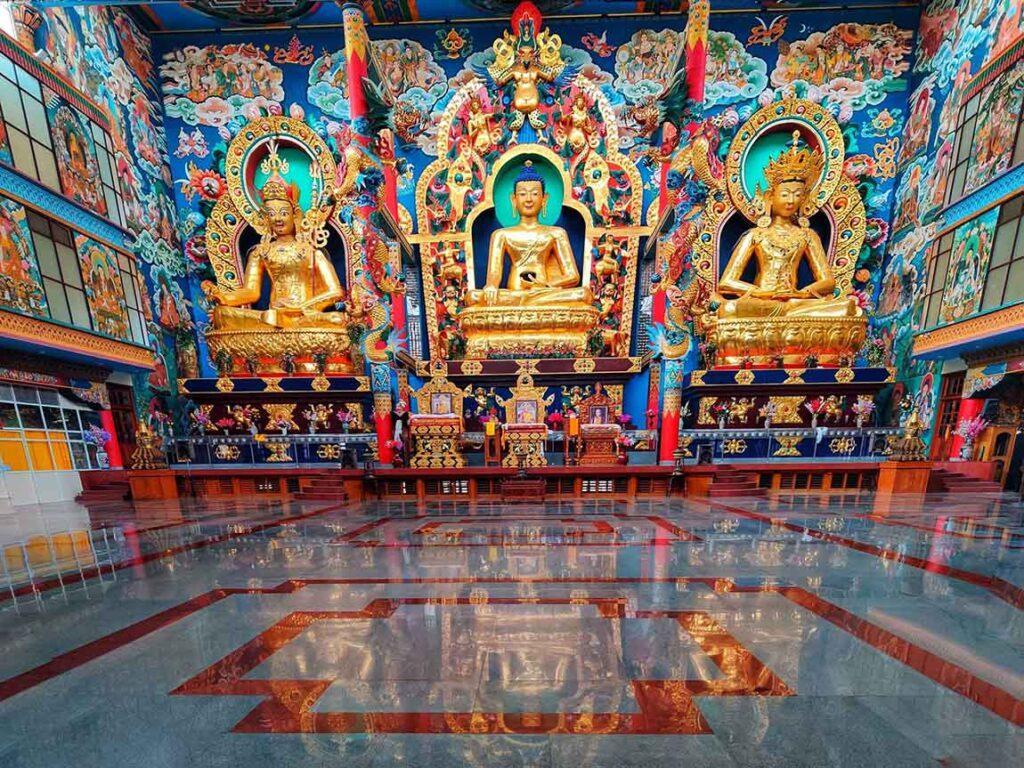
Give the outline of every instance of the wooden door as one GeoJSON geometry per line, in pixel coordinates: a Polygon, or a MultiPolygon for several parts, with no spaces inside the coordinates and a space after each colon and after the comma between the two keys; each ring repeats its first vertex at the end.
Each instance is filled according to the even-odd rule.
{"type": "Polygon", "coordinates": [[[122,457],[126,466],[135,448],[135,435],[137,428],[137,422],[134,404],[133,391],[131,387],[114,384],[108,384],[112,415],[116,434],[122,453],[122,457]]]}

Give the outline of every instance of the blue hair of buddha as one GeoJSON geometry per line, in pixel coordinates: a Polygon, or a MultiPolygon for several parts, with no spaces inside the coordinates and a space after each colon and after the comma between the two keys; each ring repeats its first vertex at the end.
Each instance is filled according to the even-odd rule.
{"type": "Polygon", "coordinates": [[[546,192],[546,186],[543,176],[534,169],[532,160],[526,160],[522,168],[516,178],[513,185],[514,190],[519,183],[526,182],[530,182],[535,181],[540,182],[541,186],[542,192],[546,192]]]}

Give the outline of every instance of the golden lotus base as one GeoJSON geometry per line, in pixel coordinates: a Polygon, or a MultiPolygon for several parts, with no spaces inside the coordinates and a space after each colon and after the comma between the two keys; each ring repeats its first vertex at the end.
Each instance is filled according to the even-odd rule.
{"type": "Polygon", "coordinates": [[[256,373],[282,373],[280,362],[285,355],[291,355],[295,358],[296,371],[300,373],[317,373],[312,356],[322,353],[328,355],[327,373],[342,374],[352,373],[353,369],[349,354],[352,345],[347,326],[334,329],[259,330],[255,329],[225,330],[212,330],[207,332],[206,337],[211,356],[215,361],[222,352],[229,354],[233,361],[233,370],[245,370],[245,360],[257,359],[259,363],[256,373]]]}
{"type": "Polygon", "coordinates": [[[466,357],[472,359],[520,356],[526,357],[547,356],[581,357],[586,356],[588,337],[599,321],[599,310],[587,305],[557,307],[498,307],[478,305],[464,309],[459,315],[459,324],[467,340],[466,357]]]}
{"type": "Polygon", "coordinates": [[[781,355],[785,365],[805,365],[806,357],[813,355],[821,365],[839,364],[842,358],[853,359],[865,341],[867,329],[867,318],[862,315],[854,317],[811,318],[805,317],[776,317],[741,319],[714,317],[705,320],[705,342],[715,346],[716,353],[715,362],[720,365],[742,365],[747,358],[754,364],[772,364],[773,359],[781,355]]]}

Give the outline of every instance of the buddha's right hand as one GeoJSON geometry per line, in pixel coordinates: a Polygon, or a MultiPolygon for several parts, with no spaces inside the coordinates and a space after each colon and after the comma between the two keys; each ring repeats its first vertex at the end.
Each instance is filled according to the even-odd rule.
{"type": "Polygon", "coordinates": [[[492,305],[497,303],[499,289],[495,286],[485,286],[482,290],[483,299],[485,304],[492,305]]]}

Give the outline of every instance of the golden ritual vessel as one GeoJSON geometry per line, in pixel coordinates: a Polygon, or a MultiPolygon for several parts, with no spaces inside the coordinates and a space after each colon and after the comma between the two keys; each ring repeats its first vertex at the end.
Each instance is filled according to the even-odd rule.
{"type": "MultiPolygon", "coordinates": [[[[839,158],[832,144],[823,150],[802,145],[801,130],[792,130],[792,143],[763,169],[767,190],[758,185],[752,198],[743,194],[741,164],[761,121],[768,123],[770,115],[783,118],[805,113],[804,102],[790,102],[770,106],[757,113],[738,135],[738,147],[731,150],[727,172],[728,192],[736,208],[756,225],[741,236],[716,283],[709,309],[699,320],[706,342],[716,350],[716,361],[724,365],[767,364],[781,357],[785,364],[802,364],[812,354],[821,364],[835,364],[854,357],[866,337],[867,319],[851,292],[850,281],[864,233],[863,205],[851,181],[842,175],[841,139],[835,126],[839,158]],[[843,243],[841,250],[834,248],[831,256],[808,218],[825,206],[833,232],[832,243],[843,243]],[[802,267],[811,275],[801,285],[802,267]],[[825,153],[832,159],[826,169],[825,153]]],[[[829,137],[830,115],[813,113],[829,137]]],[[[716,227],[723,218],[713,216],[708,226],[716,227]]]]}

